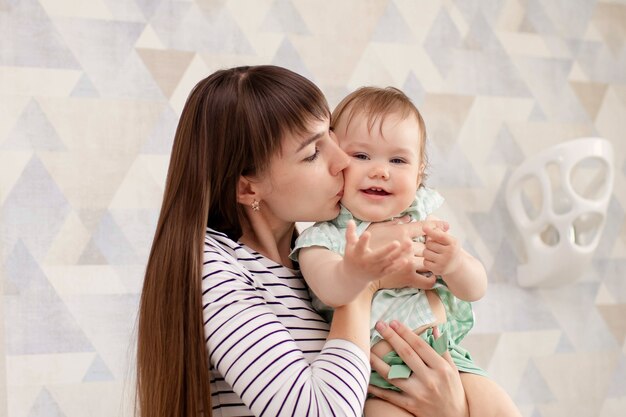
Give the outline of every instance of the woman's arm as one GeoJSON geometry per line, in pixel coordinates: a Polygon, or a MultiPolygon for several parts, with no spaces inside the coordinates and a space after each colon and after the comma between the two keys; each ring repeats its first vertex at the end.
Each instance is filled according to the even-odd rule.
{"type": "MultiPolygon", "coordinates": [[[[320,317],[305,303],[293,298],[293,292],[286,289],[284,303],[289,306],[287,313],[302,318],[298,325],[306,328],[286,328],[284,313],[279,316],[271,298],[266,300],[267,287],[254,281],[237,265],[215,255],[203,269],[203,299],[206,340],[212,364],[245,405],[256,415],[275,416],[312,415],[361,416],[370,370],[368,362],[368,322],[362,318],[369,316],[370,300],[367,295],[361,296],[347,306],[337,309],[328,340],[319,354],[311,360],[311,354],[304,352],[295,339],[306,340],[326,338],[325,326],[320,326],[320,317]]],[[[277,293],[276,304],[284,296],[277,293]]]]}

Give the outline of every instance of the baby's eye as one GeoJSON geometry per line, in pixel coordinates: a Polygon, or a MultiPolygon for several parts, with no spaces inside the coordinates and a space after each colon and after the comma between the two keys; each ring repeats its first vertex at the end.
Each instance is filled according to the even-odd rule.
{"type": "Polygon", "coordinates": [[[400,158],[392,158],[390,161],[391,163],[396,164],[404,164],[407,162],[404,159],[400,158]]]}
{"type": "Polygon", "coordinates": [[[368,160],[369,158],[369,156],[367,154],[363,153],[354,153],[353,156],[354,158],[364,160],[368,160]]]}

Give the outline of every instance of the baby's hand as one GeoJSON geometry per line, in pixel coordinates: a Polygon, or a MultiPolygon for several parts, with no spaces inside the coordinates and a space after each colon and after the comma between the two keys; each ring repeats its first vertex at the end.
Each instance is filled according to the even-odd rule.
{"type": "Polygon", "coordinates": [[[356,233],[356,224],[351,220],[348,224],[346,232],[346,245],[343,260],[343,265],[345,276],[349,276],[364,280],[368,282],[376,280],[380,278],[384,275],[392,273],[405,267],[409,261],[407,255],[411,254],[412,250],[412,243],[410,239],[404,239],[402,243],[396,240],[379,248],[372,250],[369,245],[370,236],[369,232],[365,232],[359,237],[356,233]]]}
{"type": "Polygon", "coordinates": [[[456,238],[440,228],[434,227],[428,225],[423,228],[426,238],[425,246],[423,254],[424,260],[424,267],[432,272],[436,275],[444,276],[455,272],[460,266],[462,262],[462,253],[460,244],[456,238]]]}

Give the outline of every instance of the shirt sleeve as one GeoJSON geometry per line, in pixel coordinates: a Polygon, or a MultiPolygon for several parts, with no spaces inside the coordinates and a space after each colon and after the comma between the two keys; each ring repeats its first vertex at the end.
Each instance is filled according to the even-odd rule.
{"type": "Polygon", "coordinates": [[[256,416],[361,416],[364,404],[370,369],[366,355],[354,343],[336,339],[327,341],[318,355],[309,363],[288,329],[267,302],[262,293],[265,289],[256,287],[254,281],[225,258],[212,260],[203,267],[203,306],[205,336],[211,363],[221,374],[233,390],[256,416]]]}

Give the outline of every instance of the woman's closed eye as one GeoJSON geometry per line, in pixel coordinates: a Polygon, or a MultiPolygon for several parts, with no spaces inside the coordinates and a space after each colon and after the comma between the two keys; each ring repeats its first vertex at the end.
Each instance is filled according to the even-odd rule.
{"type": "Polygon", "coordinates": [[[317,159],[317,158],[319,155],[319,149],[316,145],[315,150],[315,152],[311,155],[305,158],[304,159],[305,162],[312,162],[317,159]]]}

